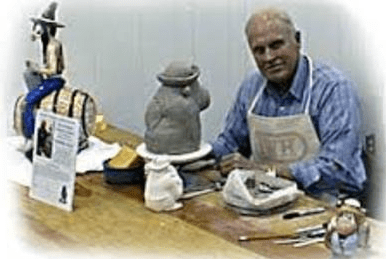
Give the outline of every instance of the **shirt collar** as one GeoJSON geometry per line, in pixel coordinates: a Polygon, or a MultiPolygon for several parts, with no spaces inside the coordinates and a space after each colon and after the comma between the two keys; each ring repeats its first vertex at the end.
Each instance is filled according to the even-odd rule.
{"type": "MultiPolygon", "coordinates": [[[[298,62],[295,75],[288,93],[295,97],[296,99],[301,100],[303,96],[303,92],[305,87],[308,82],[308,62],[306,57],[302,55],[301,55],[298,62]]],[[[267,91],[270,93],[276,92],[274,93],[278,94],[276,90],[272,87],[267,87],[267,91]]],[[[269,84],[266,85],[269,86],[269,84]]]]}

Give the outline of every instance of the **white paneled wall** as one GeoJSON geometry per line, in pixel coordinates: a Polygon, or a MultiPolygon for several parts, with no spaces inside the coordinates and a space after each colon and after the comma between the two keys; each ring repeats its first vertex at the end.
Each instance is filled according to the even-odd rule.
{"type": "MultiPolygon", "coordinates": [[[[357,82],[363,105],[365,114],[373,115],[381,110],[381,99],[376,97],[380,86],[371,81],[371,64],[366,60],[367,50],[355,17],[351,17],[345,9],[336,4],[320,1],[301,2],[297,1],[261,0],[228,1],[224,0],[201,0],[121,1],[117,0],[105,1],[68,0],[59,2],[57,18],[68,26],[57,34],[64,44],[67,63],[66,77],[71,85],[86,89],[97,96],[100,106],[108,121],[124,128],[130,128],[141,134],[144,130],[143,113],[147,102],[159,85],[155,77],[172,59],[192,59],[201,69],[201,82],[211,91],[213,104],[203,114],[203,139],[208,140],[214,137],[220,130],[224,114],[230,105],[237,88],[247,70],[254,66],[249,54],[243,31],[248,14],[258,7],[276,4],[291,14],[302,33],[303,50],[316,59],[323,59],[338,66],[357,82]],[[369,69],[363,69],[365,63],[369,69]]],[[[29,41],[28,34],[31,27],[29,17],[40,14],[50,1],[39,0],[24,5],[23,14],[17,24],[15,35],[17,46],[14,50],[12,62],[14,73],[11,77],[7,102],[12,103],[16,95],[24,89],[21,75],[25,57],[38,58],[39,45],[29,41]]],[[[383,139],[377,120],[372,116],[364,116],[366,126],[365,133],[377,133],[378,137],[383,139]]]]}
{"type": "MultiPolygon", "coordinates": [[[[225,0],[165,0],[153,1],[149,0],[135,1],[113,0],[108,1],[94,0],[65,0],[59,2],[57,19],[66,24],[66,28],[60,30],[58,36],[64,44],[67,66],[66,77],[71,85],[86,89],[97,97],[100,106],[108,121],[123,128],[129,128],[142,134],[144,130],[143,115],[147,102],[159,85],[155,77],[172,59],[192,59],[201,69],[201,81],[210,91],[212,98],[212,105],[202,114],[203,122],[203,138],[206,142],[216,136],[220,131],[224,116],[245,73],[254,66],[248,51],[243,30],[248,14],[260,6],[275,5],[287,10],[293,17],[302,34],[303,51],[308,53],[315,59],[322,59],[338,66],[350,76],[357,84],[363,108],[364,134],[375,133],[379,152],[383,152],[385,146],[382,113],[382,90],[384,82],[373,74],[379,66],[371,60],[370,43],[364,28],[348,8],[329,1],[225,0]]],[[[22,75],[24,59],[38,57],[39,44],[30,42],[28,36],[31,26],[29,17],[39,15],[48,4],[49,0],[24,1],[13,24],[12,38],[15,43],[7,62],[9,68],[5,102],[6,107],[11,107],[18,93],[24,91],[22,75]]],[[[8,125],[8,134],[12,134],[11,125],[8,125]]],[[[8,119],[11,115],[11,111],[6,109],[8,119]]]]}

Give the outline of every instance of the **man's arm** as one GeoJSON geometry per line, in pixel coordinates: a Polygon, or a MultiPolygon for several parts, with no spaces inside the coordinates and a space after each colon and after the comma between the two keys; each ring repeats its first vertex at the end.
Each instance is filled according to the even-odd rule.
{"type": "Polygon", "coordinates": [[[306,161],[295,163],[289,166],[290,173],[295,180],[302,184],[305,189],[310,188],[319,182],[323,182],[325,189],[340,189],[350,187],[357,191],[361,189],[366,178],[364,166],[361,157],[360,126],[360,118],[359,103],[356,95],[349,81],[340,81],[323,92],[324,97],[317,103],[316,112],[313,117],[313,120],[320,138],[321,146],[320,152],[316,158],[306,161]]]}
{"type": "Polygon", "coordinates": [[[211,143],[213,148],[213,154],[217,157],[221,157],[231,153],[238,152],[247,158],[251,155],[249,140],[249,133],[247,121],[247,114],[250,102],[256,94],[257,89],[257,85],[259,82],[258,77],[252,73],[244,80],[239,89],[235,100],[229,111],[227,113],[223,129],[215,141],[211,143]]]}
{"type": "Polygon", "coordinates": [[[46,54],[46,62],[45,67],[41,68],[40,69],[40,73],[41,73],[49,77],[49,76],[62,73],[59,70],[59,66],[60,66],[59,62],[63,59],[62,55],[61,46],[60,42],[56,41],[52,41],[48,44],[46,54]]]}

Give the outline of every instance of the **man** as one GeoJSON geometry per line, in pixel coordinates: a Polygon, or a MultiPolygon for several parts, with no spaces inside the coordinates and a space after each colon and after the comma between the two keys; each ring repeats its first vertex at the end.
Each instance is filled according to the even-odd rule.
{"type": "Polygon", "coordinates": [[[224,129],[213,143],[213,153],[217,158],[236,151],[248,158],[252,155],[255,167],[275,167],[278,176],[294,180],[304,189],[316,195],[327,193],[335,197],[342,193],[355,194],[361,191],[366,178],[364,166],[361,157],[361,145],[359,136],[360,116],[357,97],[352,89],[351,82],[342,75],[340,71],[322,64],[313,64],[310,58],[301,54],[301,36],[286,13],[276,9],[266,9],[254,13],[248,21],[245,30],[250,48],[259,71],[255,70],[249,73],[241,85],[234,103],[227,115],[224,129]]]}

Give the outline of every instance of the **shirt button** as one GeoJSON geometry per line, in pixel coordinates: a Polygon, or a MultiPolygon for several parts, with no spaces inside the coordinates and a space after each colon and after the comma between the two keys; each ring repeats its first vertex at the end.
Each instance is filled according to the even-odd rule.
{"type": "Polygon", "coordinates": [[[285,110],[285,108],[286,107],[282,106],[280,107],[279,108],[280,112],[281,111],[285,110]]]}

